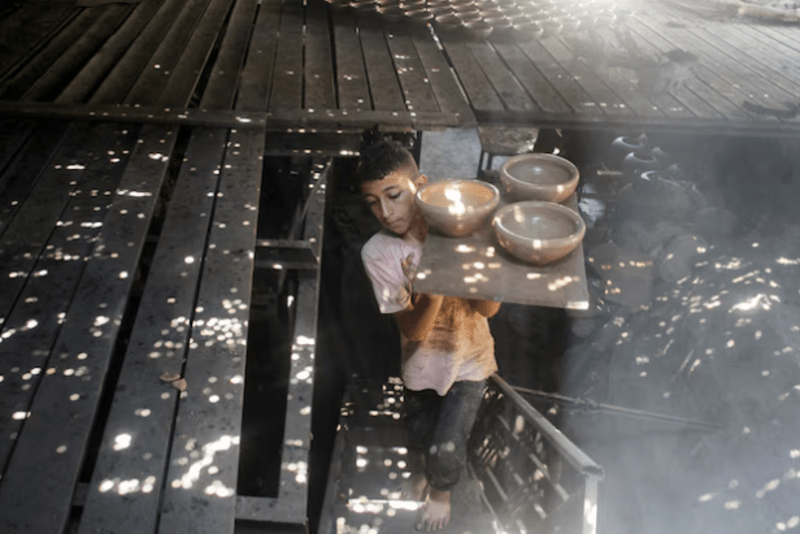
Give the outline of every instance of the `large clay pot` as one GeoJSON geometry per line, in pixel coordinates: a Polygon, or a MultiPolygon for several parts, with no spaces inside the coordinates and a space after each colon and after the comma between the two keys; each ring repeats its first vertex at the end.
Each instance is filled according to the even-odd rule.
{"type": "Polygon", "coordinates": [[[663,167],[661,161],[648,151],[634,151],[624,157],[622,163],[622,169],[623,173],[627,178],[632,179],[637,177],[647,171],[659,170],[663,167]]]}
{"type": "Polygon", "coordinates": [[[611,144],[608,157],[607,164],[610,168],[618,170],[621,169],[622,162],[626,155],[632,152],[639,151],[644,151],[646,148],[646,137],[642,135],[638,137],[626,136],[621,136],[614,139],[611,144]]]}

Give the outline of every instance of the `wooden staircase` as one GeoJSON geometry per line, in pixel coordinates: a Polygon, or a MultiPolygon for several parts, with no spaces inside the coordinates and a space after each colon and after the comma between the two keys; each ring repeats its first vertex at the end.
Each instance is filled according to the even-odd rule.
{"type": "MultiPolygon", "coordinates": [[[[491,378],[470,442],[468,467],[452,494],[452,520],[442,534],[557,532],[592,534],[596,532],[597,504],[597,484],[603,471],[497,375],[491,378]]],[[[403,481],[409,477],[405,434],[401,419],[403,389],[398,379],[387,384],[349,387],[343,401],[318,534],[405,534],[417,526],[422,502],[404,499],[401,489],[403,481]]]]}

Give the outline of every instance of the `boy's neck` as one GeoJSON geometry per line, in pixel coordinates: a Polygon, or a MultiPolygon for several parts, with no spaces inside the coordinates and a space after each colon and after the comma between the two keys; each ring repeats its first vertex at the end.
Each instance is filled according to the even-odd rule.
{"type": "Polygon", "coordinates": [[[417,213],[415,217],[415,222],[401,238],[408,243],[413,245],[422,246],[427,236],[428,230],[428,225],[420,213],[417,213]]]}

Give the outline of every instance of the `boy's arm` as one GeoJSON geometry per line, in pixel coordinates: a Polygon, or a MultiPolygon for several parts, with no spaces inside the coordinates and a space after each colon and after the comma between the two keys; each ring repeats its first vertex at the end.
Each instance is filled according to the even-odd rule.
{"type": "Polygon", "coordinates": [[[479,313],[483,316],[488,318],[494,316],[499,310],[501,303],[499,302],[485,300],[469,299],[469,302],[473,309],[479,313]]]}
{"type": "Polygon", "coordinates": [[[409,307],[394,314],[402,334],[411,341],[418,342],[422,341],[434,327],[436,317],[441,307],[444,297],[440,295],[416,294],[412,299],[409,307]]]}

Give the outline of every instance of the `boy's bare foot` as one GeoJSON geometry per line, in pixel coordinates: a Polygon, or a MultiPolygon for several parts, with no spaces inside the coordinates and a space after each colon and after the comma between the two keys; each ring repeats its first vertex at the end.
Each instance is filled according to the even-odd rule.
{"type": "Polygon", "coordinates": [[[450,500],[450,492],[446,491],[440,491],[430,488],[423,510],[421,523],[418,527],[418,530],[433,531],[442,529],[446,527],[450,520],[451,509],[450,500]]]}

